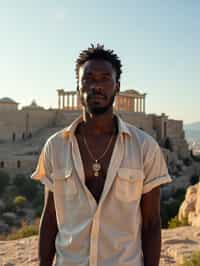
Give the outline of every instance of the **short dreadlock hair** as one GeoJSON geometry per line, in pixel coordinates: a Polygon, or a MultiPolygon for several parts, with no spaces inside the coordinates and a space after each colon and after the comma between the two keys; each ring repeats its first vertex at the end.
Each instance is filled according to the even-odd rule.
{"type": "Polygon", "coordinates": [[[75,69],[77,82],[77,91],[79,88],[78,82],[79,78],[79,70],[82,65],[86,62],[92,59],[102,59],[107,61],[111,63],[112,66],[116,72],[116,81],[119,82],[120,80],[120,76],[122,72],[122,65],[120,60],[117,54],[115,54],[113,50],[108,49],[104,49],[104,45],[97,44],[96,48],[92,43],[90,47],[86,50],[81,51],[76,61],[76,65],[75,69]]]}

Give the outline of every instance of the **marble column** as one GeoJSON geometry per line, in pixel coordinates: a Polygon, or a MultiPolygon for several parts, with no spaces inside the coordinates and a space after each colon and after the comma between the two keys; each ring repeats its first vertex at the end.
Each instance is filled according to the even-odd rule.
{"type": "Polygon", "coordinates": [[[145,102],[145,97],[144,95],[143,102],[143,112],[145,113],[146,112],[145,109],[146,109],[145,102]]]}
{"type": "Polygon", "coordinates": [[[72,111],[74,108],[74,94],[72,94],[72,111]]]}
{"type": "Polygon", "coordinates": [[[138,112],[138,98],[136,98],[135,101],[135,111],[138,112]]]}
{"type": "Polygon", "coordinates": [[[64,109],[64,94],[62,94],[62,109],[64,109]]]}
{"type": "Polygon", "coordinates": [[[67,109],[69,109],[69,94],[68,93],[66,94],[67,100],[67,109]]]}
{"type": "Polygon", "coordinates": [[[59,93],[58,96],[58,109],[61,109],[61,98],[59,93]]]}
{"type": "Polygon", "coordinates": [[[68,108],[71,109],[71,94],[69,92],[68,96],[69,102],[68,108]]]}
{"type": "Polygon", "coordinates": [[[135,103],[134,105],[135,99],[136,98],[132,98],[132,106],[131,106],[133,113],[135,111],[134,109],[135,103]]]}
{"type": "Polygon", "coordinates": [[[133,112],[133,98],[130,98],[130,111],[133,112]]]}

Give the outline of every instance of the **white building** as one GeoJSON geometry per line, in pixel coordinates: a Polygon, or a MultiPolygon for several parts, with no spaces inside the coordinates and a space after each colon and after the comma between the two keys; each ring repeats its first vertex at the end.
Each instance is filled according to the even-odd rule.
{"type": "Polygon", "coordinates": [[[16,102],[10,98],[6,97],[2,98],[0,100],[0,111],[14,111],[18,110],[18,104],[20,104],[16,102]]]}

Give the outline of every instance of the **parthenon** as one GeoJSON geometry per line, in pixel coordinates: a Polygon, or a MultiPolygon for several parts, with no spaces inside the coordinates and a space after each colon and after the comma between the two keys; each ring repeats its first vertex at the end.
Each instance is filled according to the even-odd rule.
{"type": "MultiPolygon", "coordinates": [[[[117,111],[123,111],[140,112],[145,113],[146,106],[145,103],[146,97],[146,93],[142,94],[135,90],[128,90],[120,92],[117,96],[116,96],[114,105],[114,109],[117,111]]],[[[57,90],[58,96],[58,109],[61,110],[76,110],[81,109],[81,105],[80,100],[78,94],[78,92],[74,91],[66,91],[63,89],[59,89],[57,90]]]]}
{"type": "Polygon", "coordinates": [[[142,94],[135,90],[125,90],[127,91],[120,92],[117,96],[115,100],[115,110],[126,111],[136,112],[140,112],[145,113],[145,108],[146,108],[145,104],[146,94],[142,94]]]}

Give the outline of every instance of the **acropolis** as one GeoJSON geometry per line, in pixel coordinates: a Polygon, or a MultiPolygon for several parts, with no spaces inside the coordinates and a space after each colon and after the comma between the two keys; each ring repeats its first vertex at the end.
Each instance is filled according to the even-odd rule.
{"type": "MultiPolygon", "coordinates": [[[[19,111],[17,102],[7,97],[0,99],[0,143],[2,151],[0,155],[0,168],[4,168],[13,173],[23,171],[29,173],[34,169],[40,151],[47,138],[54,133],[67,126],[77,117],[81,115],[81,106],[77,91],[67,91],[62,88],[57,90],[57,108],[47,110],[40,106],[33,100],[30,105],[22,107],[19,111]]],[[[146,93],[141,93],[136,90],[127,90],[119,93],[116,97],[114,104],[114,109],[123,119],[153,136],[158,142],[163,149],[167,162],[170,162],[173,154],[181,158],[186,158],[189,156],[188,145],[185,139],[183,128],[183,122],[179,120],[169,119],[167,115],[163,113],[159,115],[146,113],[146,93]]]]}

